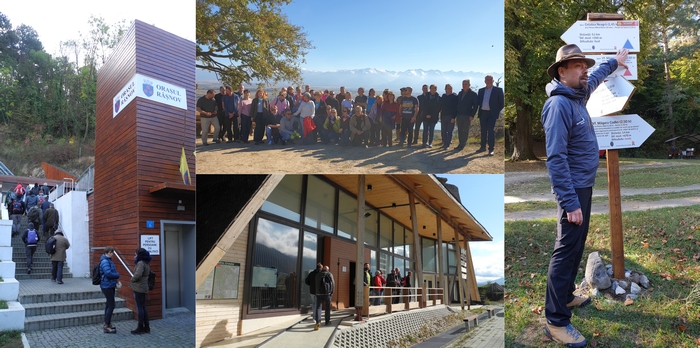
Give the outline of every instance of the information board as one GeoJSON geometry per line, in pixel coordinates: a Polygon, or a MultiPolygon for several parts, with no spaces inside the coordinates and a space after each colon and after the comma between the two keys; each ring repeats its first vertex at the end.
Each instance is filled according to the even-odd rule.
{"type": "Polygon", "coordinates": [[[275,288],[277,285],[277,276],[278,270],[275,268],[271,268],[255,266],[253,268],[253,278],[252,287],[258,287],[275,288]]]}
{"type": "Polygon", "coordinates": [[[234,299],[238,298],[238,289],[240,273],[240,263],[224,262],[219,262],[212,273],[210,273],[202,284],[197,290],[196,299],[234,299]]]}
{"type": "Polygon", "coordinates": [[[140,243],[141,247],[149,251],[150,255],[160,255],[160,248],[159,235],[141,235],[141,239],[140,243]]]}
{"type": "Polygon", "coordinates": [[[631,115],[593,117],[592,120],[600,150],[606,150],[630,148],[634,148],[638,147],[653,133],[655,129],[635,113],[631,115]]]}

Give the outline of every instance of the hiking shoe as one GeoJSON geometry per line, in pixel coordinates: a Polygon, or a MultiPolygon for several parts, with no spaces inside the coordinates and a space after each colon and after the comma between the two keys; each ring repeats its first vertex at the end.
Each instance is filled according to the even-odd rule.
{"type": "Polygon", "coordinates": [[[104,333],[116,333],[116,328],[115,328],[110,325],[104,325],[103,328],[104,333]]]}
{"type": "Polygon", "coordinates": [[[320,327],[321,324],[320,323],[316,323],[314,329],[314,331],[318,331],[320,327]]]}
{"type": "Polygon", "coordinates": [[[591,302],[590,297],[585,295],[581,296],[575,296],[575,298],[570,302],[565,305],[569,308],[573,308],[578,307],[580,308],[585,306],[591,302]]]}
{"type": "Polygon", "coordinates": [[[566,346],[572,348],[584,347],[588,344],[586,340],[581,334],[581,333],[570,324],[564,327],[559,327],[553,326],[547,323],[544,330],[546,336],[553,340],[566,346]]]}

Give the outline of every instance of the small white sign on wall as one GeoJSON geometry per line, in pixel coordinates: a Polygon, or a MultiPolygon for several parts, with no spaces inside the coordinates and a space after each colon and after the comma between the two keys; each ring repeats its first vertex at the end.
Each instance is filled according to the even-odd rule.
{"type": "Polygon", "coordinates": [[[160,255],[160,246],[159,235],[141,235],[141,244],[140,242],[141,247],[149,251],[150,255],[160,255]]]}

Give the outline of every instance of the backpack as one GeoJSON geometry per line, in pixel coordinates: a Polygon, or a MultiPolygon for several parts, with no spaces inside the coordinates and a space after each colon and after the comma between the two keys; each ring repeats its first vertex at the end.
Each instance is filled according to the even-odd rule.
{"type": "Polygon", "coordinates": [[[147,279],[148,288],[149,290],[153,290],[155,286],[156,276],[155,272],[149,271],[148,280],[147,279]]]}
{"type": "Polygon", "coordinates": [[[29,210],[28,215],[29,221],[39,221],[40,219],[40,208],[37,207],[39,206],[34,206],[29,210]]]}
{"type": "MultiPolygon", "coordinates": [[[[333,284],[329,272],[325,272],[322,277],[321,282],[322,289],[324,289],[324,294],[328,295],[332,294],[333,290],[333,284]]],[[[318,288],[317,291],[317,295],[319,291],[319,289],[318,288]]]]}
{"type": "Polygon", "coordinates": [[[12,204],[12,214],[22,214],[22,205],[20,201],[19,200],[15,200],[12,204]]]}
{"type": "Polygon", "coordinates": [[[56,238],[55,240],[54,236],[52,236],[48,238],[48,239],[45,246],[45,250],[47,253],[52,255],[55,254],[56,250],[55,251],[56,245],[56,238]]]}
{"type": "Polygon", "coordinates": [[[101,274],[100,263],[99,263],[93,267],[92,274],[92,284],[95,285],[100,285],[101,281],[101,274]]]}
{"type": "Polygon", "coordinates": [[[22,196],[26,193],[26,189],[21,185],[17,185],[15,189],[15,193],[19,196],[21,197],[22,196]]]}
{"type": "Polygon", "coordinates": [[[28,230],[28,234],[27,239],[28,244],[36,244],[38,240],[36,230],[28,230]]]}

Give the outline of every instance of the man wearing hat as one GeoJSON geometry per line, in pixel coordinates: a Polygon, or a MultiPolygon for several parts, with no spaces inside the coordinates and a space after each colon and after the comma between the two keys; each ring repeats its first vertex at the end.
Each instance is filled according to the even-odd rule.
{"type": "Polygon", "coordinates": [[[58,228],[55,233],[54,237],[56,240],[55,254],[51,255],[52,271],[51,276],[51,280],[56,282],[58,284],[63,284],[62,278],[63,274],[63,267],[66,260],[66,250],[70,247],[70,243],[65,236],[61,228],[58,228]]]}
{"type": "Polygon", "coordinates": [[[598,145],[592,122],[586,108],[586,103],[591,94],[606,77],[624,64],[628,51],[624,49],[619,51],[615,57],[603,63],[589,77],[587,69],[594,65],[594,60],[585,57],[577,45],[564,45],[558,50],[555,63],[548,68],[547,74],[554,79],[546,87],[549,98],[544,105],[541,119],[546,135],[547,166],[551,184],[557,201],[557,237],[549,265],[545,311],[546,319],[545,334],[552,339],[569,347],[584,347],[587,341],[570,323],[571,313],[570,308],[581,307],[591,302],[588,296],[574,296],[575,280],[587,237],[590,214],[592,190],[598,165],[598,145]]]}

